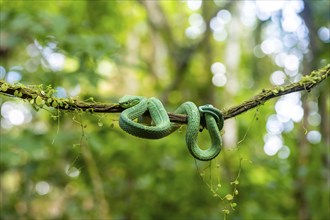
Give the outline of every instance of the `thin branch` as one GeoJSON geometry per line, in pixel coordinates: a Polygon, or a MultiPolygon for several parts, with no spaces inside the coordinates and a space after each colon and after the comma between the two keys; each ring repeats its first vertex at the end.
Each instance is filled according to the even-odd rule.
{"type": "Polygon", "coordinates": [[[308,75],[306,75],[298,82],[294,83],[284,86],[280,86],[273,89],[264,90],[252,98],[246,101],[239,105],[232,107],[225,111],[223,111],[224,118],[226,119],[234,117],[258,106],[263,104],[267,101],[273,98],[285,95],[291,93],[300,91],[304,91],[310,92],[311,89],[329,77],[330,73],[330,63],[328,65],[316,71],[314,71],[308,75]]]}
{"type": "MultiPolygon", "coordinates": [[[[20,98],[30,102],[35,108],[51,107],[62,110],[73,111],[80,111],[96,113],[121,113],[124,109],[117,103],[100,103],[92,101],[81,101],[70,98],[56,98],[52,95],[56,92],[52,88],[48,87],[44,89],[40,86],[27,86],[20,84],[12,85],[0,79],[0,94],[20,98]]],[[[283,86],[276,87],[273,89],[264,89],[263,91],[252,98],[236,106],[234,106],[222,111],[225,120],[239,115],[260,105],[273,98],[283,96],[283,95],[299,91],[306,91],[308,92],[314,87],[330,76],[330,63],[328,65],[305,76],[298,82],[283,86]]],[[[187,124],[187,119],[186,115],[168,113],[171,122],[182,124],[187,124]]]]}

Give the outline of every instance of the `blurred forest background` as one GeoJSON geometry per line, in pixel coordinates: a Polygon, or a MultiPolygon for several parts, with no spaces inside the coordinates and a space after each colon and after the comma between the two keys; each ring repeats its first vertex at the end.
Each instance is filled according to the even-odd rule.
{"type": "MultiPolygon", "coordinates": [[[[223,150],[217,158],[210,162],[195,161],[186,148],[184,138],[185,128],[161,140],[145,140],[128,135],[118,127],[118,114],[96,114],[59,112],[53,109],[35,111],[28,102],[1,95],[1,159],[0,163],[1,219],[222,219],[228,214],[228,219],[329,219],[329,115],[330,111],[329,92],[329,79],[309,92],[293,93],[270,101],[253,110],[225,121],[223,150]]],[[[167,110],[172,111],[183,102],[190,100],[199,105],[210,103],[221,109],[228,108],[252,97],[262,90],[298,81],[302,76],[330,63],[329,0],[307,1],[298,0],[276,1],[119,1],[1,1],[0,26],[0,78],[10,83],[18,82],[28,85],[50,85],[57,90],[56,97],[73,97],[77,99],[113,103],[126,94],[158,97],[162,100],[167,110]]],[[[200,145],[209,146],[208,135],[204,131],[200,136],[200,145]]]]}

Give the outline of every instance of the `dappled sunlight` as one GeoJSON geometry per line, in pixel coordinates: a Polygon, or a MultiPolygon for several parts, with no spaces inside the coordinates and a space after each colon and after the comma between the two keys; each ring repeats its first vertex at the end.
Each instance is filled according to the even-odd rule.
{"type": "MultiPolygon", "coordinates": [[[[275,107],[276,114],[269,116],[266,125],[268,135],[276,135],[277,138],[281,138],[283,132],[288,133],[293,129],[294,125],[293,123],[300,123],[304,115],[304,111],[301,105],[302,104],[300,98],[301,98],[300,93],[292,93],[282,97],[276,102],[275,107]]],[[[264,146],[266,155],[272,155],[276,154],[283,144],[279,142],[275,142],[278,144],[274,144],[273,140],[270,142],[268,138],[264,138],[265,144],[264,146]]]]}
{"type": "MultiPolygon", "coordinates": [[[[276,86],[282,86],[289,82],[296,82],[300,79],[302,74],[300,71],[302,67],[304,54],[309,53],[309,32],[300,14],[304,8],[304,1],[256,1],[254,6],[252,2],[248,3],[246,1],[244,7],[248,7],[256,16],[260,20],[267,21],[266,26],[260,46],[257,45],[254,49],[254,55],[259,58],[263,58],[265,55],[268,56],[275,62],[279,69],[273,72],[269,78],[271,83],[276,86]]],[[[301,97],[299,93],[294,93],[280,98],[275,105],[276,115],[269,116],[266,124],[267,134],[275,134],[280,138],[282,133],[291,131],[294,127],[294,123],[300,123],[304,115],[304,111],[301,102],[301,97]]],[[[283,144],[279,144],[280,142],[273,138],[269,140],[265,139],[265,145],[264,150],[267,155],[274,155],[280,150],[283,144]]],[[[325,39],[327,38],[326,30],[323,29],[317,33],[325,39]]]]}
{"type": "MultiPolygon", "coordinates": [[[[279,99],[275,105],[276,114],[269,116],[266,124],[267,134],[265,140],[264,150],[266,154],[271,156],[277,154],[283,146],[282,140],[282,134],[283,132],[287,133],[291,131],[294,126],[293,122],[297,123],[301,122],[304,115],[304,111],[301,105],[300,93],[294,93],[283,96],[279,99]],[[267,138],[270,136],[276,138],[267,138]]],[[[288,156],[284,158],[280,156],[279,157],[285,160],[288,156]]]]}

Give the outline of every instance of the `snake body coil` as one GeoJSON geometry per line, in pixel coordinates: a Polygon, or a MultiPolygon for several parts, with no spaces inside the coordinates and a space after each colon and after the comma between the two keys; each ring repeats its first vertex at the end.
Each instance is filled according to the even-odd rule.
{"type": "Polygon", "coordinates": [[[122,129],[128,133],[135,136],[148,139],[157,139],[165,137],[171,133],[171,124],[168,116],[162,104],[158,99],[154,98],[147,98],[136,96],[125,96],[119,100],[120,106],[128,108],[122,112],[120,116],[119,124],[122,129]],[[133,120],[137,119],[143,115],[147,110],[148,110],[155,126],[149,126],[133,121],[133,120]]]}
{"type": "MultiPolygon", "coordinates": [[[[223,118],[221,112],[211,105],[205,105],[198,108],[193,102],[185,102],[176,109],[174,113],[188,115],[188,119],[186,135],[186,142],[188,149],[192,156],[199,160],[206,161],[213,159],[220,153],[222,143],[219,130],[221,130],[223,126],[223,118]],[[208,149],[204,150],[199,147],[197,143],[201,114],[203,117],[210,136],[212,145],[208,149]]],[[[124,96],[119,101],[120,106],[126,109],[120,114],[119,125],[123,130],[132,135],[143,138],[152,139],[158,139],[167,136],[179,128],[180,127],[170,122],[167,112],[160,101],[155,98],[146,98],[138,96],[124,96]],[[152,125],[146,125],[135,120],[141,118],[146,111],[149,111],[152,121],[152,125]]]]}

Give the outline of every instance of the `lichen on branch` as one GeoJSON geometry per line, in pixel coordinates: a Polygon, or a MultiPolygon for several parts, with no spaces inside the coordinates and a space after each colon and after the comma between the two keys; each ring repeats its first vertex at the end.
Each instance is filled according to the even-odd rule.
{"type": "MultiPolygon", "coordinates": [[[[118,103],[100,103],[92,101],[82,101],[71,98],[57,98],[53,95],[57,92],[51,86],[43,87],[42,85],[38,86],[32,86],[20,84],[10,84],[0,79],[0,94],[20,98],[27,101],[37,109],[48,107],[55,108],[61,110],[73,111],[75,110],[87,112],[102,113],[118,113],[124,110],[118,103]]],[[[263,89],[262,92],[238,105],[234,106],[222,111],[225,120],[234,117],[263,104],[270,99],[299,91],[306,91],[308,92],[314,87],[330,76],[330,63],[328,65],[318,70],[313,71],[308,75],[303,76],[299,82],[289,84],[284,86],[280,86],[270,89],[263,89]]],[[[171,122],[182,124],[187,124],[187,119],[186,115],[175,114],[173,113],[168,113],[171,122]]]]}

